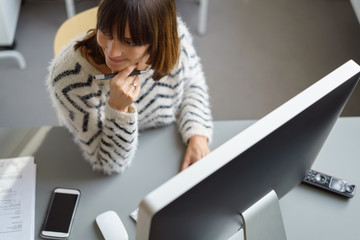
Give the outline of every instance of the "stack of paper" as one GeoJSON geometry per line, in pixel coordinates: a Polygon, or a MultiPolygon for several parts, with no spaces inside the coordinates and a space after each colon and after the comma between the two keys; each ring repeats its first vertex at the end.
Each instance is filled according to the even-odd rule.
{"type": "Polygon", "coordinates": [[[36,165],[33,157],[18,157],[20,158],[0,159],[0,239],[15,240],[34,240],[35,218],[35,203],[36,171],[36,165]]]}

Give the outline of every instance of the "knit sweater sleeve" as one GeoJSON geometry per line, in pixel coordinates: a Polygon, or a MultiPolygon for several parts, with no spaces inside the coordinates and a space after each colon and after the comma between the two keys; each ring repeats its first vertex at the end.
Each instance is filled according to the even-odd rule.
{"type": "Polygon", "coordinates": [[[108,105],[108,99],[109,93],[106,84],[95,82],[91,73],[93,71],[80,55],[75,53],[72,48],[62,53],[54,59],[49,68],[50,73],[46,82],[54,108],[55,108],[61,125],[65,126],[72,134],[76,143],[80,146],[84,157],[90,164],[94,170],[102,171],[107,174],[124,171],[130,163],[134,156],[137,145],[138,132],[137,121],[137,114],[136,110],[132,113],[124,113],[116,110],[108,105]]]}
{"type": "Polygon", "coordinates": [[[193,45],[192,38],[187,28],[179,18],[179,36],[181,40],[181,54],[179,63],[182,69],[183,75],[182,77],[184,82],[183,97],[179,110],[179,115],[177,119],[177,124],[182,136],[184,142],[186,143],[193,136],[198,135],[207,137],[209,142],[212,140],[212,135],[213,127],[211,111],[210,107],[208,89],[199,56],[197,54],[193,45]]]}

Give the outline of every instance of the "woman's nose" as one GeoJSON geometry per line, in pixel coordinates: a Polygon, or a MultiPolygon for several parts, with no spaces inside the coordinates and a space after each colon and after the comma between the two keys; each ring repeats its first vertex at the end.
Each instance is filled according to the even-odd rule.
{"type": "Polygon", "coordinates": [[[116,41],[112,40],[111,40],[108,45],[108,55],[111,57],[118,57],[122,55],[122,49],[121,44],[116,41]]]}

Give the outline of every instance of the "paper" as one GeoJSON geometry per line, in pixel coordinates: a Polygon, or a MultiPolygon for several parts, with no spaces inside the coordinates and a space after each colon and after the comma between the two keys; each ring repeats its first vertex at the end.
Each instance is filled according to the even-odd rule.
{"type": "Polygon", "coordinates": [[[36,171],[36,167],[33,157],[18,157],[20,158],[4,159],[0,159],[0,240],[6,239],[7,240],[34,240],[35,220],[35,203],[36,171]]]}

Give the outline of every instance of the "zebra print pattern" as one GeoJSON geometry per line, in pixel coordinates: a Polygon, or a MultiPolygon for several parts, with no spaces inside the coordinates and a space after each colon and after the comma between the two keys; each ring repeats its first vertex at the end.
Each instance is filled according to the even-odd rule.
{"type": "Polygon", "coordinates": [[[107,102],[109,97],[109,82],[93,79],[93,75],[100,74],[98,70],[92,67],[81,55],[78,51],[73,52],[73,45],[81,36],[65,47],[51,63],[49,69],[50,74],[46,82],[52,102],[58,114],[60,122],[73,134],[75,141],[81,148],[84,156],[89,162],[94,170],[99,170],[108,174],[124,171],[134,157],[138,142],[138,132],[145,129],[167,125],[176,122],[185,144],[193,135],[205,136],[211,141],[213,127],[209,101],[208,91],[201,65],[200,60],[195,51],[190,34],[183,22],[178,17],[179,35],[181,39],[181,54],[178,65],[169,75],[156,82],[152,80],[153,70],[139,77],[141,88],[139,99],[132,105],[134,111],[130,113],[120,112],[110,107],[107,102]]]}

